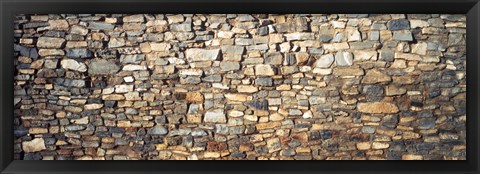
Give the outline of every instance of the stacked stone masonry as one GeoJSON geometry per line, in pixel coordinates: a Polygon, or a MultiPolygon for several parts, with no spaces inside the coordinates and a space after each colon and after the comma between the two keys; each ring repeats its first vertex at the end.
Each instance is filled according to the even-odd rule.
{"type": "Polygon", "coordinates": [[[466,160],[466,15],[432,14],[154,14],[50,14],[46,15],[16,15],[14,29],[15,70],[14,85],[14,149],[15,159],[30,160],[234,160],[241,159],[260,160],[466,160]]]}

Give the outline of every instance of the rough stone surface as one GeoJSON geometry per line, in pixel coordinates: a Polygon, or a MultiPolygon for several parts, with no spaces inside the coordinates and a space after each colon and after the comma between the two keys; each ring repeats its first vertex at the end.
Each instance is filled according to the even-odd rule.
{"type": "Polygon", "coordinates": [[[13,158],[19,160],[466,160],[466,61],[472,57],[466,57],[466,16],[461,14],[191,14],[64,14],[30,15],[15,15],[13,35],[14,67],[13,158]]]}

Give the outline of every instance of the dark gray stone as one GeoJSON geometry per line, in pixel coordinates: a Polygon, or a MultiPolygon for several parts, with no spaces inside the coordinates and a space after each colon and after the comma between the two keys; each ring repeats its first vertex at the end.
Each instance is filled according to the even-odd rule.
{"type": "Polygon", "coordinates": [[[393,19],[395,20],[390,20],[387,24],[389,30],[406,30],[410,29],[409,21],[406,19],[393,19]]]}
{"type": "Polygon", "coordinates": [[[93,57],[93,52],[87,49],[67,49],[66,52],[66,56],[69,58],[89,58],[93,57]]]}

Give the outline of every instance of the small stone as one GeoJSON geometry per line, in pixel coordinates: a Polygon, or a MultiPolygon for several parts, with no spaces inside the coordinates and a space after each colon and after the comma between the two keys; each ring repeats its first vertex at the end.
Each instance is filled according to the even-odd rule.
{"type": "Polygon", "coordinates": [[[191,48],[193,49],[188,49],[186,52],[186,57],[189,61],[193,62],[198,61],[210,61],[217,60],[219,56],[220,50],[221,49],[215,49],[209,50],[203,49],[199,49],[191,48]]]}
{"type": "Polygon", "coordinates": [[[63,68],[69,70],[73,70],[81,72],[86,72],[87,70],[87,68],[85,64],[80,62],[78,62],[72,59],[63,59],[61,62],[62,69],[63,68]]]}
{"type": "Polygon", "coordinates": [[[358,150],[369,150],[371,147],[371,143],[369,142],[359,142],[361,143],[357,143],[356,146],[358,150]]]}
{"type": "Polygon", "coordinates": [[[125,39],[121,38],[111,38],[108,44],[108,47],[111,48],[116,48],[120,47],[125,46],[125,39]]]}
{"type": "Polygon", "coordinates": [[[46,149],[45,143],[43,138],[36,138],[30,141],[23,141],[22,144],[22,148],[24,152],[28,153],[41,151],[46,149]]]}
{"type": "Polygon", "coordinates": [[[390,147],[390,144],[381,142],[373,142],[372,145],[372,149],[386,149],[390,147]]]}
{"type": "Polygon", "coordinates": [[[168,130],[162,126],[158,125],[157,125],[153,127],[148,130],[147,133],[151,135],[166,135],[168,132],[168,130]]]}
{"type": "Polygon", "coordinates": [[[267,64],[276,65],[281,65],[283,61],[283,55],[281,53],[277,52],[269,52],[265,53],[265,61],[267,64]]]}
{"type": "Polygon", "coordinates": [[[226,123],[227,121],[224,109],[216,109],[208,111],[205,113],[204,122],[209,123],[226,123]]]}
{"type": "Polygon", "coordinates": [[[141,54],[135,54],[131,55],[121,55],[120,58],[120,62],[121,62],[125,64],[138,64],[142,62],[144,59],[145,61],[145,55],[141,54]]]}
{"type": "Polygon", "coordinates": [[[390,113],[398,113],[399,111],[397,106],[391,103],[385,102],[373,102],[369,103],[359,103],[357,106],[357,107],[360,112],[373,114],[390,113]]]}
{"type": "Polygon", "coordinates": [[[257,64],[259,65],[255,65],[255,75],[258,76],[271,76],[275,75],[275,71],[273,69],[271,65],[261,64],[257,64]]]}
{"type": "Polygon", "coordinates": [[[204,102],[204,97],[201,93],[197,92],[189,92],[186,94],[186,98],[185,98],[187,101],[200,104],[204,102]]]}
{"type": "Polygon", "coordinates": [[[375,69],[367,71],[367,72],[362,81],[362,83],[369,84],[373,84],[383,82],[388,82],[392,81],[392,78],[386,74],[382,73],[382,72],[375,69]]]}
{"type": "Polygon", "coordinates": [[[136,22],[140,23],[144,22],[144,18],[143,14],[135,14],[137,15],[132,15],[123,17],[123,20],[121,20],[125,23],[129,23],[136,22]]]}
{"type": "Polygon", "coordinates": [[[335,54],[335,62],[337,66],[349,66],[353,65],[353,56],[351,52],[344,51],[340,51],[335,54]]]}
{"type": "Polygon", "coordinates": [[[192,27],[191,23],[185,23],[181,24],[174,24],[170,25],[170,29],[173,31],[182,32],[188,32],[192,31],[192,27]]]}
{"type": "Polygon", "coordinates": [[[315,67],[322,68],[329,68],[332,64],[335,58],[334,58],[333,54],[326,54],[328,55],[324,55],[319,58],[315,63],[315,67]]]}
{"type": "Polygon", "coordinates": [[[55,20],[50,20],[48,21],[49,25],[49,29],[54,30],[65,30],[69,28],[69,24],[68,24],[67,20],[62,19],[59,19],[55,20]]]}
{"type": "Polygon", "coordinates": [[[419,155],[409,154],[404,154],[406,155],[402,155],[402,160],[423,160],[423,156],[419,155]]]}
{"type": "Polygon", "coordinates": [[[388,85],[390,86],[386,86],[386,95],[389,96],[402,95],[406,93],[408,91],[404,88],[402,88],[392,85],[388,85]]]}
{"type": "Polygon", "coordinates": [[[84,107],[85,110],[94,110],[99,109],[103,107],[103,104],[86,104],[84,107]]]}
{"type": "Polygon", "coordinates": [[[287,41],[304,40],[313,40],[314,38],[314,33],[302,33],[296,32],[298,33],[292,33],[286,34],[284,35],[287,41]]]}
{"type": "Polygon", "coordinates": [[[230,71],[239,70],[240,68],[240,63],[236,62],[222,61],[220,64],[221,71],[230,71]]]}
{"type": "Polygon", "coordinates": [[[88,29],[82,26],[76,25],[72,25],[70,29],[70,33],[72,34],[76,34],[84,36],[88,34],[88,29]]]}

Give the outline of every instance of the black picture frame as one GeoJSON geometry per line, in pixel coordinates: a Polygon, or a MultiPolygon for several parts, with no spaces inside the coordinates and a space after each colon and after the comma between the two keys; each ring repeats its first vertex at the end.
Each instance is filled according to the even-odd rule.
{"type": "Polygon", "coordinates": [[[337,0],[246,0],[242,1],[228,0],[121,0],[2,0],[0,4],[1,20],[1,32],[0,85],[0,173],[4,174],[37,173],[137,173],[253,173],[457,173],[468,174],[479,173],[479,121],[478,117],[480,98],[478,91],[479,83],[479,68],[480,14],[480,4],[478,0],[337,0]],[[82,13],[165,13],[169,14],[176,13],[451,13],[467,15],[467,140],[467,161],[461,161],[29,161],[13,160],[13,79],[14,75],[13,56],[13,15],[22,14],[32,14],[65,13],[69,14],[82,13]]]}

